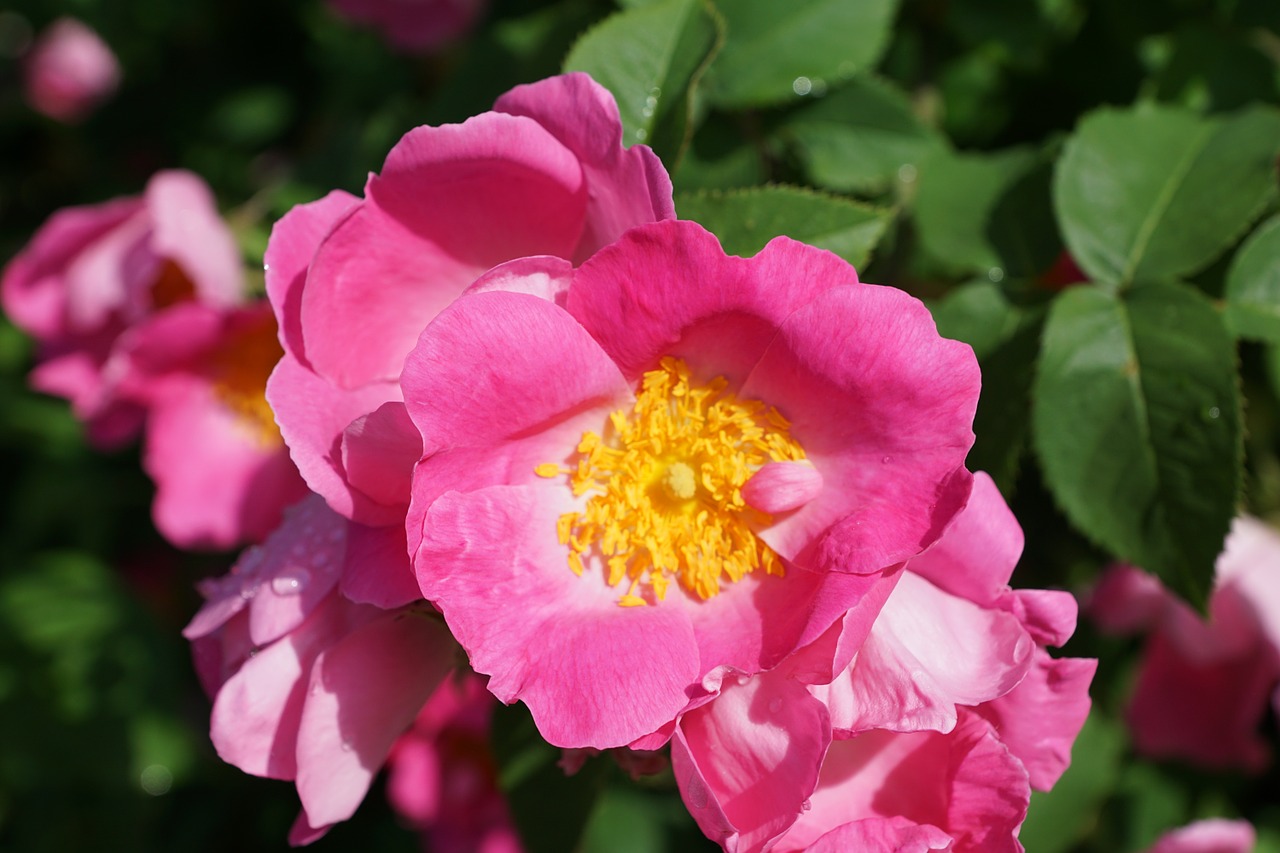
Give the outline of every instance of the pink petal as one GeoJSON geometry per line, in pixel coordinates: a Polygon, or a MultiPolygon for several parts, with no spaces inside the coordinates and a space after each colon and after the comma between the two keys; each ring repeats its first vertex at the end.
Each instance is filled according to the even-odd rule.
{"type": "Polygon", "coordinates": [[[637,378],[666,355],[682,356],[700,377],[727,376],[734,387],[742,382],[763,353],[785,317],[829,289],[858,283],[856,271],[833,254],[784,238],[777,238],[751,260],[725,255],[717,239],[694,222],[660,222],[632,230],[582,264],[565,304],[629,378],[637,378]]]}
{"type": "Polygon", "coordinates": [[[390,507],[403,506],[406,510],[410,497],[410,483],[414,466],[422,454],[421,438],[402,402],[388,402],[366,415],[357,418],[344,429],[341,441],[341,459],[348,483],[377,503],[390,507]]]}
{"type": "Polygon", "coordinates": [[[292,847],[307,846],[325,836],[332,825],[325,825],[317,828],[310,825],[305,810],[302,810],[295,820],[288,835],[288,842],[292,847]]]}
{"type": "Polygon", "coordinates": [[[959,705],[976,705],[1008,693],[1026,676],[1035,646],[1016,619],[1003,611],[984,609],[963,598],[950,595],[907,571],[882,609],[853,666],[832,684],[828,696],[835,730],[855,733],[876,727],[906,732],[925,729],[947,732],[955,725],[959,705]]]}
{"type": "Polygon", "coordinates": [[[783,677],[767,674],[739,682],[728,680],[716,700],[682,716],[672,743],[672,766],[687,806],[704,833],[727,848],[743,852],[764,850],[795,821],[815,787],[824,755],[830,743],[831,731],[826,708],[806,692],[802,684],[783,677]],[[713,798],[717,808],[706,808],[713,798]]]}
{"type": "Polygon", "coordinates": [[[469,294],[496,291],[530,294],[562,306],[574,274],[572,264],[567,260],[551,256],[532,256],[511,261],[495,266],[478,277],[464,293],[469,294]]]}
{"type": "Polygon", "coordinates": [[[823,482],[821,473],[810,464],[803,462],[771,462],[760,468],[742,488],[742,495],[747,504],[768,514],[779,514],[800,508],[816,497],[822,490],[823,482]]]}
{"type": "Polygon", "coordinates": [[[312,264],[302,302],[302,323],[308,358],[318,371],[344,387],[398,378],[403,361],[423,327],[484,270],[513,258],[546,254],[570,257],[581,232],[587,192],[578,160],[535,122],[524,118],[487,113],[459,125],[416,128],[390,151],[381,176],[370,177],[366,201],[338,224],[324,241],[312,264]]]}
{"type": "Polygon", "coordinates": [[[308,269],[320,243],[332,228],[359,200],[345,191],[335,190],[319,200],[294,207],[274,224],[264,258],[265,281],[267,294],[275,311],[280,333],[280,341],[285,350],[307,367],[301,327],[301,300],[308,269]]]}
{"type": "Polygon", "coordinates": [[[439,620],[418,610],[388,612],[359,628],[320,654],[310,672],[310,682],[300,720],[297,741],[297,788],[311,825],[334,823],[351,817],[398,736],[408,727],[427,698],[455,664],[456,647],[439,620]]]}
{"type": "MultiPolygon", "coordinates": [[[[1217,567],[1218,583],[1220,587],[1233,587],[1248,605],[1251,614],[1272,648],[1280,651],[1280,532],[1256,519],[1248,517],[1240,517],[1235,520],[1217,567]]],[[[1214,613],[1214,621],[1220,621],[1214,613]]]]}
{"type": "Polygon", "coordinates": [[[1016,589],[1007,591],[997,599],[996,606],[1015,615],[1037,643],[1050,646],[1062,646],[1074,633],[1077,622],[1078,607],[1075,597],[1069,592],[1057,590],[1016,589]]]}
{"type": "Polygon", "coordinates": [[[591,190],[584,229],[574,260],[579,263],[618,238],[631,227],[655,221],[675,219],[671,181],[657,157],[647,146],[639,145],[623,150],[621,120],[612,94],[585,74],[576,72],[516,87],[496,101],[494,111],[533,118],[579,158],[591,190]]]}
{"type": "Polygon", "coordinates": [[[1256,837],[1252,824],[1243,820],[1208,819],[1195,822],[1162,835],[1146,853],[1250,853],[1254,848],[1256,837]]]}
{"type": "Polygon", "coordinates": [[[200,301],[227,307],[243,300],[244,281],[239,249],[229,228],[219,215],[214,197],[205,182],[193,173],[181,170],[159,171],[148,183],[144,197],[152,225],[151,250],[156,256],[172,260],[192,282],[200,301]]]}
{"type": "Polygon", "coordinates": [[[589,571],[577,577],[567,565],[566,550],[557,540],[556,519],[573,505],[567,492],[553,486],[499,486],[466,493],[446,493],[432,504],[414,562],[424,596],[439,607],[477,671],[491,676],[489,688],[503,702],[525,701],[543,737],[555,746],[605,748],[625,745],[673,719],[686,703],[685,689],[698,679],[698,654],[691,627],[681,609],[660,606],[620,607],[618,590],[606,585],[604,576],[589,571]]]}
{"type": "Polygon", "coordinates": [[[985,472],[975,472],[968,504],[955,518],[938,541],[921,555],[911,560],[908,570],[928,579],[943,590],[983,605],[992,604],[1007,588],[1010,577],[1022,553],[1024,542],[1022,529],[992,480],[985,472]]]}
{"type": "Polygon", "coordinates": [[[340,389],[306,368],[287,353],[277,365],[267,384],[266,397],[275,415],[292,460],[309,487],[323,496],[334,510],[355,521],[375,525],[399,524],[403,518],[403,507],[379,504],[348,483],[340,459],[342,434],[352,421],[375,410],[384,403],[399,400],[400,390],[394,383],[372,385],[352,390],[340,389]]]}
{"type": "Polygon", "coordinates": [[[1135,567],[1125,564],[1115,564],[1106,570],[1090,595],[1085,606],[1090,618],[1104,631],[1111,633],[1134,633],[1150,629],[1161,616],[1170,597],[1157,578],[1135,567]]]}
{"type": "Polygon", "coordinates": [[[353,601],[390,609],[422,599],[407,548],[404,528],[399,526],[375,527],[352,523],[349,527],[345,565],[340,582],[340,588],[344,596],[353,601]]]}
{"type": "Polygon", "coordinates": [[[831,288],[788,316],[741,390],[744,396],[769,402],[792,422],[791,432],[825,480],[823,492],[804,507],[780,519],[760,535],[777,552],[804,565],[851,572],[877,571],[915,556],[935,541],[968,498],[971,477],[962,465],[973,438],[971,426],[980,381],[976,362],[969,346],[940,338],[924,304],[898,290],[871,285],[831,288]]]}
{"type": "Polygon", "coordinates": [[[884,851],[888,853],[924,853],[935,850],[948,851],[953,849],[953,841],[950,836],[933,826],[916,824],[901,818],[867,819],[845,824],[825,834],[806,849],[807,853],[843,853],[847,851],[884,851]]]}
{"type": "Polygon", "coordinates": [[[1088,690],[1097,666],[1097,660],[1069,658],[1054,659],[1041,649],[1036,651],[1033,665],[1024,680],[1006,695],[977,707],[976,712],[992,723],[1002,741],[1027,769],[1032,789],[1049,791],[1070,764],[1072,746],[1088,715],[1091,703],[1088,690]]]}

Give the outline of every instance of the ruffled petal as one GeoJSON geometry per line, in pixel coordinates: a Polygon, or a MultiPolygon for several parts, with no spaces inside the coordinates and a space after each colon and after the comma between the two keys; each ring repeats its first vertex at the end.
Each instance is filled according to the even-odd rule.
{"type": "Polygon", "coordinates": [[[407,549],[404,528],[396,525],[376,527],[352,523],[349,528],[346,562],[340,583],[342,594],[352,601],[371,604],[388,610],[420,599],[421,595],[407,549]]]}

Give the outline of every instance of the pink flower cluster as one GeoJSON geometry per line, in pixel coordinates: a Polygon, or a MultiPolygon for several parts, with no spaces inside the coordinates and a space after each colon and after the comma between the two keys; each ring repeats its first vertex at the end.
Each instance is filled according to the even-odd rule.
{"type": "Polygon", "coordinates": [[[25,95],[31,107],[49,117],[64,122],[79,122],[114,93],[120,81],[121,71],[115,55],[99,35],[83,23],[73,18],[61,18],[53,23],[41,34],[24,63],[25,95]]]}
{"type": "Polygon", "coordinates": [[[274,320],[265,302],[247,303],[239,252],[207,186],[191,172],[165,171],[153,176],[142,196],[61,210],[52,216],[4,270],[0,290],[6,315],[38,341],[38,363],[29,377],[33,388],[67,398],[96,445],[111,447],[130,441],[145,427],[144,465],[158,486],[153,516],[160,531],[177,545],[226,547],[262,538],[279,522],[282,508],[306,493],[289,458],[264,397],[266,379],[279,356],[274,320]]]}
{"type": "Polygon", "coordinates": [[[1143,754],[1162,759],[1179,759],[1215,769],[1237,768],[1258,773],[1272,760],[1266,742],[1258,730],[1269,703],[1280,715],[1280,533],[1255,518],[1237,517],[1217,564],[1207,621],[1165,588],[1155,577],[1129,565],[1115,565],[1105,574],[1092,594],[1087,610],[1099,627],[1112,633],[1146,633],[1147,641],[1127,713],[1134,748],[1143,754]]]}
{"type": "Polygon", "coordinates": [[[279,437],[312,492],[262,544],[246,551],[228,576],[202,584],[207,603],[187,627],[203,682],[213,697],[212,738],[221,757],[250,773],[295,781],[303,808],[290,839],[305,844],[354,812],[379,768],[390,760],[392,799],[442,849],[516,848],[485,754],[473,748],[487,726],[488,698],[526,704],[545,740],[579,755],[607,748],[636,768],[669,744],[680,792],[702,830],[729,850],[882,849],[1015,850],[1030,791],[1056,782],[1088,709],[1093,662],[1050,656],[1074,631],[1076,605],[1066,593],[1009,589],[1022,532],[989,478],[965,469],[980,378],[971,349],[940,337],[925,306],[900,290],[860,282],[854,269],[833,254],[781,237],[750,259],[726,256],[713,234],[675,218],[670,178],[649,148],[625,148],[613,98],[584,74],[517,87],[468,122],[408,132],[358,198],[339,191],[293,210],[274,227],[265,262],[270,310],[244,305],[234,249],[201,184],[181,172],[158,175],[143,198],[59,213],[4,273],[5,308],[43,344],[36,385],[68,396],[99,440],[123,440],[147,418],[146,464],[161,486],[156,519],[177,541],[224,543],[264,534],[291,491],[279,437]],[[261,450],[251,476],[243,446],[261,450]]]}

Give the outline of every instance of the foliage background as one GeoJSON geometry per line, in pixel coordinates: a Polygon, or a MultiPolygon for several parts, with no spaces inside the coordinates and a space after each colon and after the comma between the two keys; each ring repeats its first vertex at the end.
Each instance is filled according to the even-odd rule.
{"type": "MultiPolygon", "coordinates": [[[[272,222],[291,206],[339,187],[355,192],[401,134],[416,124],[458,121],[487,108],[504,89],[573,67],[591,71],[618,95],[629,143],[651,142],[674,174],[680,215],[707,223],[732,251],[751,252],[779,232],[827,246],[856,262],[864,280],[896,285],[932,301],[943,332],[972,342],[985,367],[972,464],[994,474],[1027,531],[1027,551],[1013,583],[1083,590],[1115,555],[1146,564],[1191,599],[1203,598],[1226,523],[1238,508],[1280,522],[1280,225],[1276,224],[1276,160],[1280,145],[1280,5],[1270,0],[729,0],[496,0],[476,32],[434,57],[397,56],[374,34],[349,28],[319,2],[249,3],[244,0],[23,0],[0,11],[0,260],[12,256],[54,209],[138,192],[157,168],[190,167],[212,184],[255,271],[272,222]],[[36,116],[21,99],[19,57],[30,36],[62,13],[82,17],[114,47],[125,69],[122,91],[86,123],[69,127],[36,116]],[[1079,373],[1076,354],[1108,354],[1107,370],[1079,373]],[[1085,273],[1060,275],[1064,247],[1085,273]],[[1091,338],[1098,325],[1129,336],[1091,338]]],[[[25,390],[33,352],[24,335],[0,320],[0,850],[281,850],[297,804],[290,785],[251,778],[217,760],[207,740],[208,702],[196,683],[179,630],[198,605],[194,580],[225,571],[235,555],[178,553],[150,528],[151,490],[134,449],[105,456],[90,450],[64,403],[25,390]]],[[[1120,718],[1139,643],[1099,637],[1084,623],[1064,654],[1100,656],[1093,714],[1075,749],[1075,764],[1053,793],[1036,796],[1022,838],[1031,852],[1139,850],[1163,830],[1202,816],[1246,816],[1260,828],[1260,851],[1280,851],[1280,770],[1254,778],[1135,758],[1120,718]]],[[[494,745],[531,850],[643,851],[707,849],[664,778],[637,786],[600,760],[566,781],[518,708],[501,713],[494,745]]],[[[354,820],[336,828],[316,849],[414,850],[376,787],[354,820]]]]}

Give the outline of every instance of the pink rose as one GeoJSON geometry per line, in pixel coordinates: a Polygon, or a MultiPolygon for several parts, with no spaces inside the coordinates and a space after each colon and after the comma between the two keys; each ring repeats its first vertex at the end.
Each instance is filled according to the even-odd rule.
{"type": "Polygon", "coordinates": [[[78,20],[64,17],[51,24],[40,36],[25,61],[24,76],[26,98],[34,109],[53,119],[64,122],[77,122],[112,95],[119,84],[121,73],[116,57],[107,44],[94,31],[78,20]]]}
{"type": "Polygon", "coordinates": [[[1195,822],[1162,835],[1146,853],[1249,853],[1254,849],[1255,833],[1251,824],[1242,820],[1208,819],[1195,822]]]}
{"type": "Polygon", "coordinates": [[[682,715],[672,742],[672,763],[686,804],[707,836],[734,850],[894,850],[1018,851],[1017,830],[1025,817],[1031,789],[1049,790],[1069,764],[1071,746],[1089,711],[1088,689],[1097,661],[1050,657],[1044,646],[1062,644],[1075,629],[1075,600],[1065,592],[1010,589],[1006,584],[1022,550],[1022,532],[990,478],[979,472],[968,504],[934,546],[893,574],[896,586],[878,613],[852,611],[817,642],[757,677],[722,672],[714,699],[682,715]]]}
{"type": "Polygon", "coordinates": [[[494,110],[460,124],[411,130],[391,151],[380,175],[371,176],[361,200],[340,191],[290,212],[274,228],[266,255],[268,292],[279,321],[285,356],[269,383],[268,396],[294,460],[308,484],[342,514],[369,527],[363,537],[380,559],[365,561],[366,572],[343,580],[350,598],[390,608],[421,597],[405,552],[404,528],[413,466],[421,455],[421,439],[405,411],[399,380],[404,360],[426,325],[489,268],[524,256],[552,256],[577,265],[633,225],[674,217],[670,181],[653,152],[641,145],[623,149],[617,108],[608,92],[583,74],[571,74],[516,88],[499,99],[494,110]]]}
{"type": "Polygon", "coordinates": [[[210,735],[220,756],[246,772],[271,778],[295,780],[303,809],[289,837],[294,844],[308,843],[353,814],[392,747],[455,664],[456,646],[436,614],[424,604],[389,610],[350,602],[337,591],[339,579],[354,558],[347,547],[351,525],[313,495],[290,512],[282,526],[261,545],[248,549],[228,576],[201,584],[207,602],[183,632],[192,642],[197,669],[207,690],[215,696],[210,735]]]}
{"type": "Polygon", "coordinates": [[[388,759],[387,794],[398,814],[421,832],[426,849],[438,853],[519,853],[522,849],[504,798],[499,789],[496,764],[489,745],[492,710],[497,701],[485,688],[484,680],[471,673],[444,680],[424,706],[411,727],[395,744],[388,759]]]}
{"type": "Polygon", "coordinates": [[[179,170],[156,173],[140,198],[118,199],[97,205],[68,208],[55,213],[5,269],[0,284],[0,298],[10,319],[39,342],[38,362],[30,379],[36,389],[70,399],[75,413],[87,423],[90,438],[102,445],[117,445],[131,439],[141,425],[143,409],[139,403],[118,392],[128,370],[117,347],[124,333],[135,331],[177,303],[194,301],[224,309],[243,299],[243,270],[234,238],[218,214],[211,191],[196,175],[179,170]]]}
{"type": "Polygon", "coordinates": [[[486,0],[329,0],[330,7],[353,22],[374,28],[395,48],[408,52],[426,52],[435,50],[460,37],[473,26],[487,5],[486,0]]]}
{"type": "Polygon", "coordinates": [[[727,257],[714,237],[693,222],[663,222],[635,228],[576,268],[560,257],[524,258],[492,270],[435,317],[405,361],[401,383],[409,416],[421,434],[422,458],[414,471],[406,534],[423,595],[439,607],[454,634],[500,701],[525,701],[545,739],[562,747],[658,746],[714,673],[729,667],[748,675],[771,669],[843,617],[870,621],[897,581],[893,568],[931,546],[968,498],[971,476],[963,467],[980,380],[971,349],[939,337],[926,307],[900,290],[859,283],[854,268],[830,253],[779,237],[753,258],[727,257]]]}
{"type": "Polygon", "coordinates": [[[1115,633],[1148,632],[1148,639],[1127,714],[1135,750],[1152,757],[1185,759],[1207,767],[1260,771],[1270,762],[1269,749],[1257,730],[1270,700],[1280,713],[1280,544],[1280,533],[1251,517],[1237,517],[1217,564],[1207,623],[1151,575],[1128,565],[1112,566],[1092,593],[1087,610],[1101,629],[1115,633]]]}

